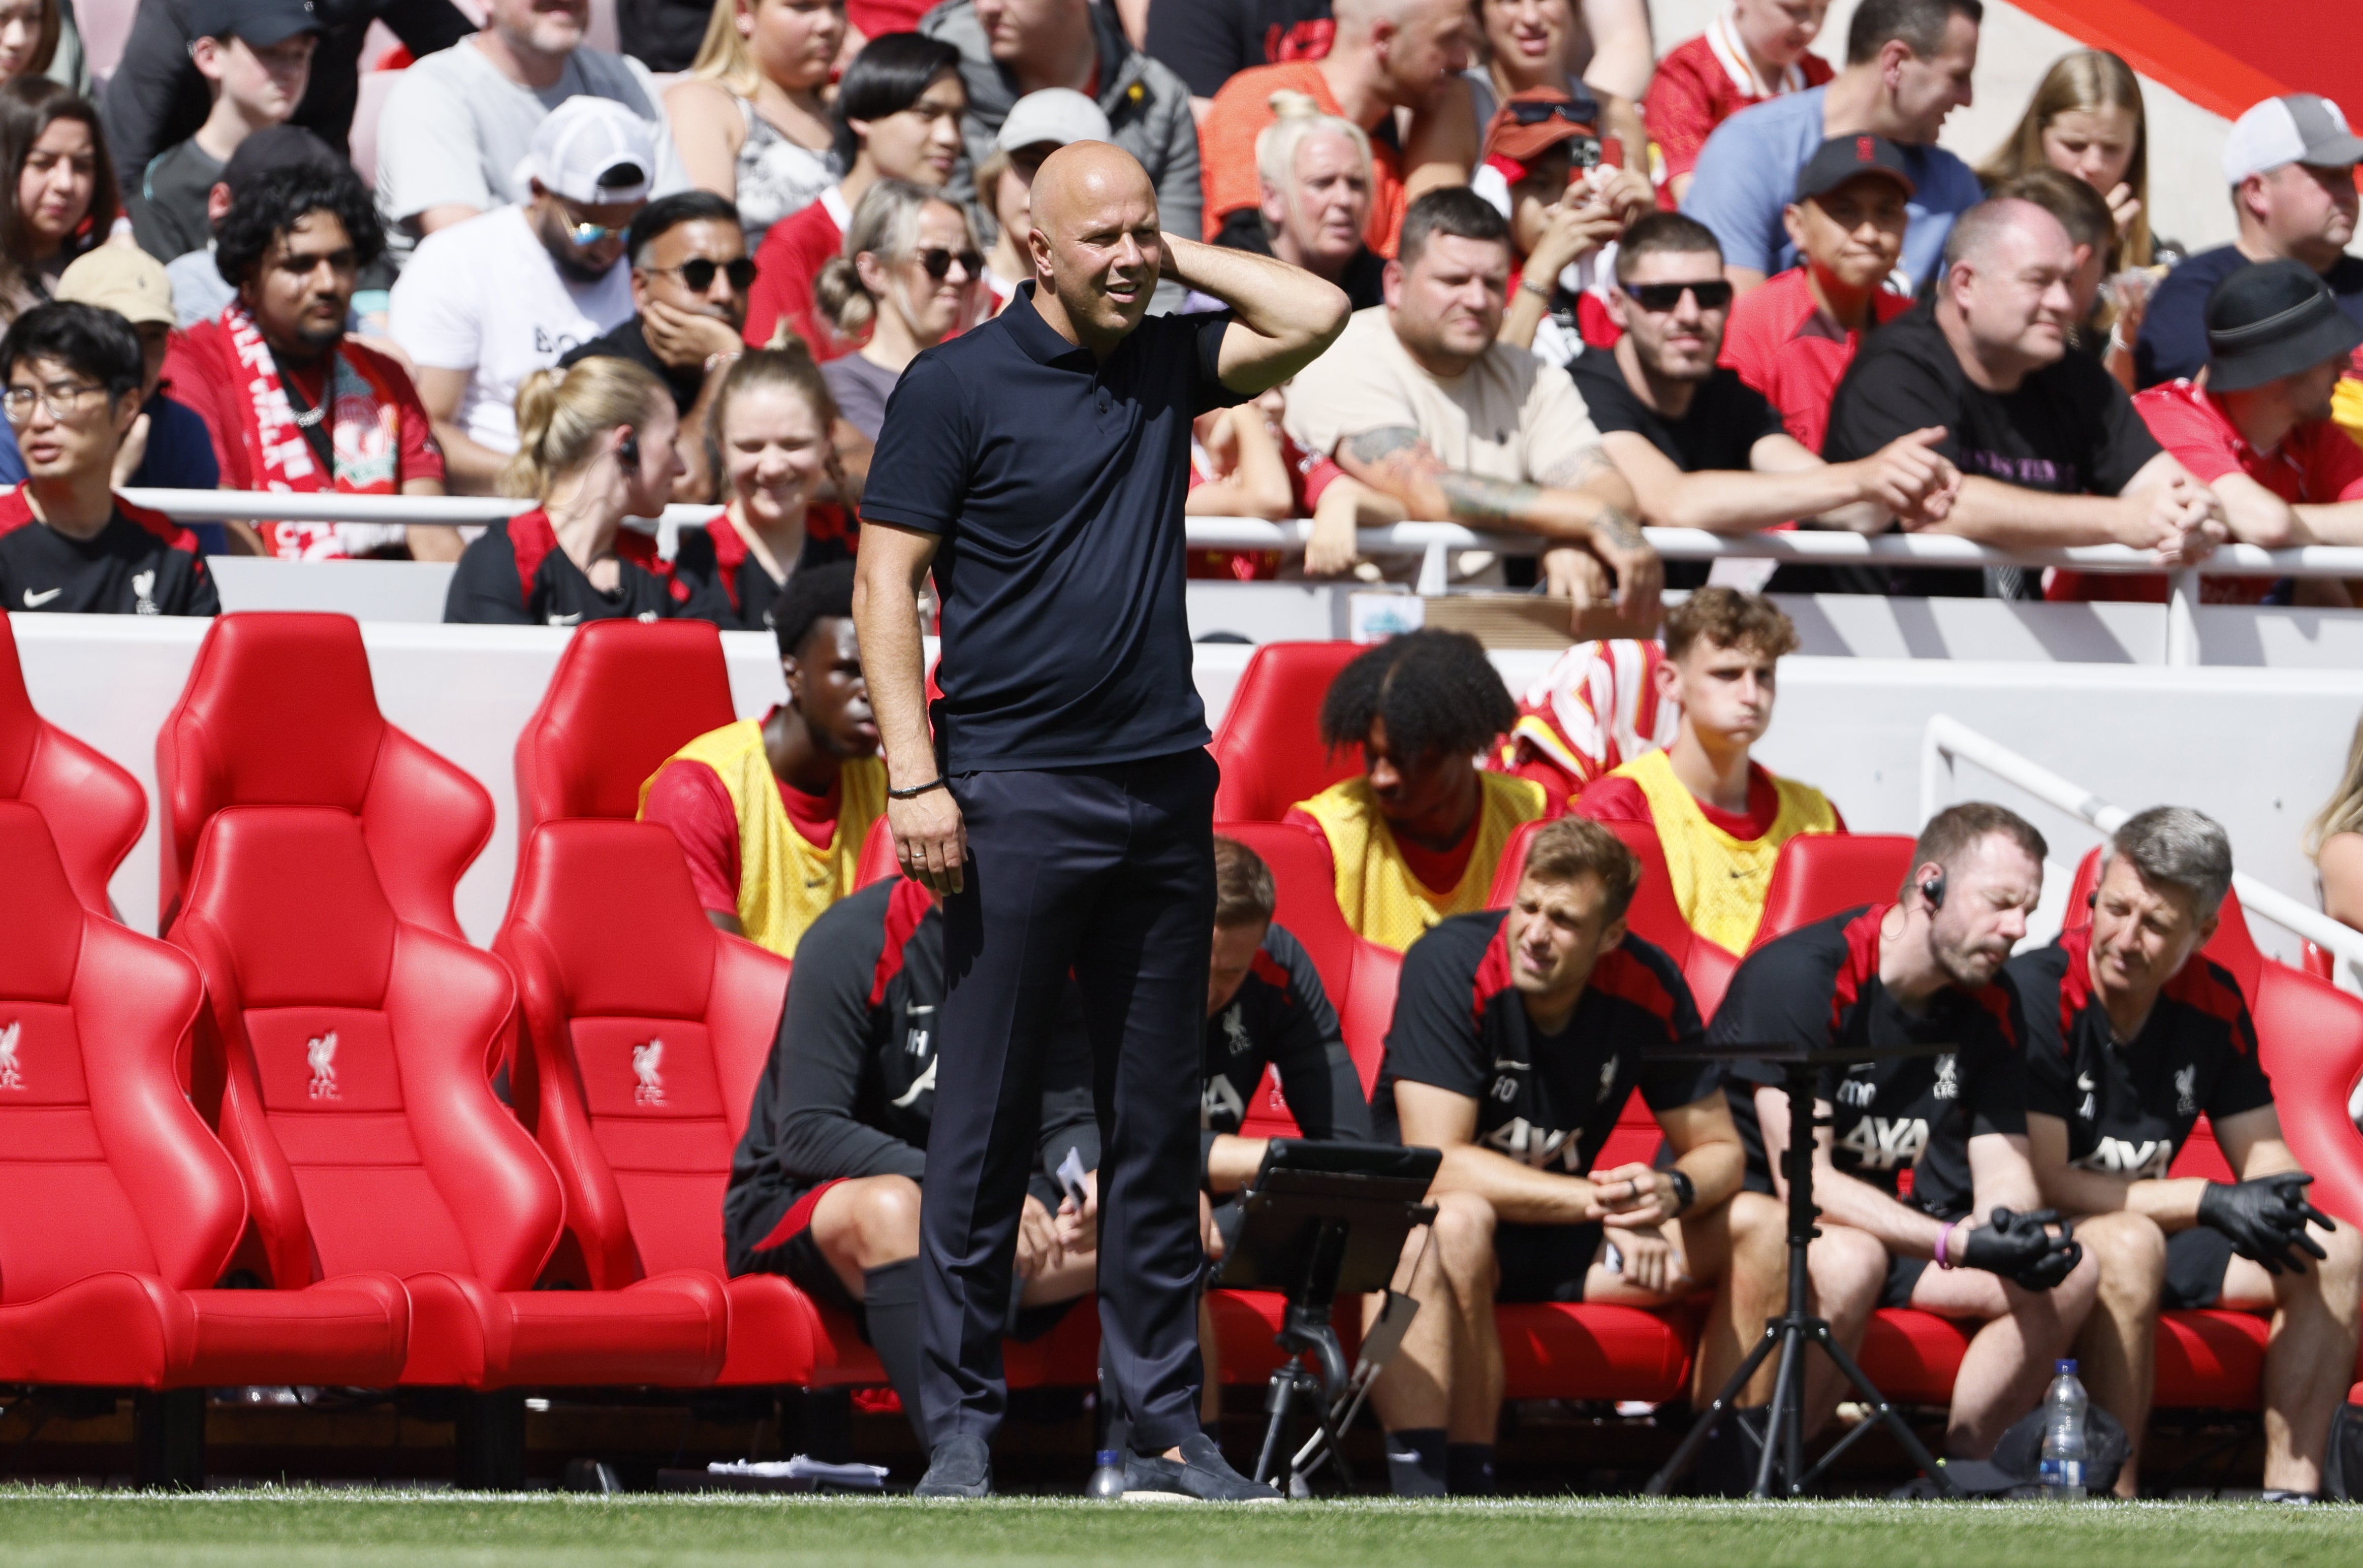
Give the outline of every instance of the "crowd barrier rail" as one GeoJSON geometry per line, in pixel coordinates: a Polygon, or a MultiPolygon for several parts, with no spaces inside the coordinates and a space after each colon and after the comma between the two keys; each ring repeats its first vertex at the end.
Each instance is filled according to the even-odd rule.
{"type": "MultiPolygon", "coordinates": [[[[2160,573],[2153,553],[2119,545],[2002,549],[1946,534],[1894,534],[1869,536],[1840,531],[1799,530],[1723,536],[1698,529],[1650,528],[1644,531],[1662,557],[1681,560],[1728,558],[1833,566],[1878,564],[1930,568],[2059,568],[2096,573],[2160,573]]],[[[127,490],[125,499],[184,521],[305,521],[469,525],[501,520],[529,509],[533,502],[511,498],[378,496],[310,492],[158,490],[127,490]]],[[[2198,666],[2201,647],[2193,614],[2203,578],[2223,576],[2363,579],[2363,547],[2313,546],[2280,549],[2232,543],[2194,563],[2168,570],[2169,595],[2165,664],[2198,666]]],[[[1480,531],[1453,523],[1409,522],[1359,531],[1359,546],[1365,555],[1422,558],[1416,587],[1423,594],[1444,591],[1452,554],[1469,549],[1516,556],[1536,555],[1547,543],[1531,535],[1480,531]]],[[[1191,517],[1186,538],[1192,548],[1264,550],[1301,556],[1313,525],[1306,520],[1191,517]]],[[[670,505],[660,519],[647,520],[663,538],[682,527],[703,527],[720,509],[706,505],[670,505]]]]}

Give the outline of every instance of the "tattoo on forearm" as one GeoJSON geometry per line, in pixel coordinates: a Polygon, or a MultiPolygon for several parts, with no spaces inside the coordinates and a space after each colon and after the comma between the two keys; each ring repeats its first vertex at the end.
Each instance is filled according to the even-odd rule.
{"type": "Polygon", "coordinates": [[[1541,483],[1554,488],[1578,489],[1599,478],[1615,475],[1617,470],[1602,447],[1595,446],[1583,448],[1554,463],[1537,475],[1541,483]]]}
{"type": "Polygon", "coordinates": [[[1498,480],[1455,470],[1439,475],[1437,480],[1456,519],[1479,523],[1526,521],[1531,518],[1542,494],[1540,487],[1530,483],[1498,480]]]}
{"type": "Polygon", "coordinates": [[[1595,538],[1619,547],[1630,550],[1647,549],[1648,546],[1641,528],[1631,516],[1614,506],[1603,506],[1592,522],[1592,532],[1595,538]]]}
{"type": "Polygon", "coordinates": [[[1348,437],[1345,443],[1346,452],[1359,463],[1371,466],[1381,465],[1392,458],[1426,457],[1430,463],[1436,459],[1416,430],[1406,426],[1392,426],[1363,432],[1348,437]]]}

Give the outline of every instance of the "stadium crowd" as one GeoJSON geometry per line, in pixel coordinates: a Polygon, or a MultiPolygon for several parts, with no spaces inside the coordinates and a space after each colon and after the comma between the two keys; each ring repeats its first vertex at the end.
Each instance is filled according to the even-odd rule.
{"type": "MultiPolygon", "coordinates": [[[[916,882],[857,887],[886,784],[852,613],[860,502],[882,416],[908,366],[1028,293],[1047,254],[1028,205],[1035,171],[1063,145],[1111,141],[1147,171],[1166,230],[1287,261],[1337,283],[1356,309],[1337,344],[1282,389],[1198,422],[1192,510],[1315,519],[1304,573],[1360,572],[1354,527],[1388,518],[1457,519],[1537,536],[1528,582],[1656,627],[1662,588],[1690,588],[1654,639],[1579,643],[1519,701],[1470,637],[1423,630],[1373,646],[1343,668],[1319,707],[1321,742],[1364,766],[1287,812],[1323,857],[1345,923],[1403,961],[1383,1063],[1366,1087],[1307,950],[1277,920],[1273,871],[1245,844],[1222,845],[1202,1086],[1202,1241],[1219,1259],[1266,1147],[1241,1129],[1269,1068],[1304,1134],[1441,1148],[1435,1220],[1403,1259],[1418,1317],[1372,1394],[1399,1494],[1489,1493],[1504,1386],[1496,1302],[1708,1303],[1694,1386],[1719,1386],[1784,1299],[1787,1106],[1762,1069],[1668,1059],[1683,1043],[1945,1047],[1825,1075],[1813,1160],[1826,1225],[1809,1254],[1813,1299],[1851,1346],[1881,1305],[1977,1322],[1946,1429],[1953,1456],[1986,1458],[2069,1353],[2130,1445],[2113,1486],[2134,1495],[2159,1310],[2209,1305],[2269,1312],[2265,1485],[2311,1496],[2356,1352],[2363,1242],[2306,1201],[2239,986],[2206,956],[2233,869],[2224,830],[2185,807],[2145,810],[2112,834],[2087,916],[2022,953],[2047,848],[2002,807],[1958,805],[1926,824],[1892,900],[1756,941],[1782,845],[1847,828],[1836,802],[1754,762],[1796,632],[1769,598],[1669,571],[1640,525],[1934,530],[2010,547],[2127,543],[2174,567],[2226,541],[2363,544],[2363,263],[2350,257],[2363,142],[2324,97],[2269,98],[2234,125],[2222,169],[2240,237],[2174,265],[2150,227],[2140,84],[2116,57],[2087,50],[2054,64],[2008,142],[1976,170],[1935,144],[1976,73],[1980,0],[1864,0],[1836,63],[1813,53],[1822,0],[1737,0],[1653,66],[1639,0],[728,0],[625,6],[625,53],[588,44],[589,0],[493,0],[478,31],[438,0],[380,7],[409,57],[374,128],[374,168],[350,161],[363,28],[296,0],[141,0],[129,49],[96,104],[78,93],[54,0],[28,49],[0,36],[1,601],[8,612],[216,614],[209,555],[454,559],[448,621],[556,625],[693,617],[775,636],[788,700],[686,743],[640,786],[639,816],[672,832],[711,922],[797,963],[725,1204],[728,1262],[857,1314],[906,1411],[919,1410],[918,1201],[936,1083],[926,1021],[943,992],[941,918],[916,882]],[[141,486],[420,496],[502,493],[534,504],[465,538],[438,526],[272,522],[189,529],[116,494],[141,486]],[[1626,920],[1646,874],[1727,964],[1719,1000],[1626,920]],[[1663,1131],[1661,1159],[1594,1168],[1634,1089],[1663,1131]],[[720,508],[669,558],[633,523],[678,500],[720,508]],[[2168,1174],[2203,1114],[2235,1179],[2168,1174]]],[[[1038,1335],[1091,1287],[1096,1197],[1049,1174],[1098,1163],[1088,1059],[1071,1017],[1048,1081],[1007,1328],[1038,1335]]],[[[2163,597],[2163,579],[1782,569],[1774,588],[1888,593],[2163,597]]],[[[2326,898],[2363,921],[2362,763],[2316,827],[2326,898]]],[[[1710,1444],[1710,1478],[1749,1463],[1745,1411],[1710,1444]]],[[[1201,553],[1193,574],[1272,576],[1275,559],[1201,553]]],[[[1823,1367],[1807,1390],[1819,1424],[1842,1393],[1823,1367]]],[[[2288,585],[2212,579],[2251,602],[2288,585]]],[[[1204,304],[1169,277],[1159,308],[1204,304]]]]}

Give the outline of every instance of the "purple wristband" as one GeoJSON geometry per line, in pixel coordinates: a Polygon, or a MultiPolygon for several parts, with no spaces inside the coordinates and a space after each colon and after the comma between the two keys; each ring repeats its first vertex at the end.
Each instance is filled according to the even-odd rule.
{"type": "Polygon", "coordinates": [[[1934,1258],[1940,1270],[1950,1270],[1958,1266],[1947,1257],[1947,1242],[1955,1227],[1955,1223],[1947,1223],[1941,1229],[1934,1248],[1934,1258]]]}

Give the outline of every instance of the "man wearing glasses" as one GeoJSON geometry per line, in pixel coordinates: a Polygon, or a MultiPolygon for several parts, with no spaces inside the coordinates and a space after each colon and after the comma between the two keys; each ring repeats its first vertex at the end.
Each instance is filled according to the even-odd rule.
{"type": "Polygon", "coordinates": [[[1947,433],[1940,427],[1906,430],[1857,461],[1831,465],[1792,436],[1772,405],[1733,370],[1718,365],[1733,291],[1713,233],[1692,218],[1662,211],[1643,217],[1628,230],[1618,247],[1609,308],[1623,331],[1613,351],[1586,351],[1569,367],[1611,460],[1634,488],[1644,524],[1740,534],[1802,518],[1862,532],[1880,531],[1899,516],[1914,526],[1943,518],[1960,482],[1958,469],[1934,448],[1947,433]]]}
{"type": "Polygon", "coordinates": [[[111,491],[112,466],[119,446],[140,412],[145,369],[139,339],[128,322],[113,312],[81,304],[44,304],[23,313],[0,342],[0,405],[16,436],[28,476],[25,483],[0,494],[0,606],[12,613],[214,615],[220,612],[219,597],[193,536],[162,515],[128,505],[111,491]]]}
{"type": "Polygon", "coordinates": [[[437,230],[423,240],[393,290],[388,330],[416,365],[416,385],[444,453],[449,488],[456,493],[491,493],[504,462],[517,446],[514,410],[516,389],[532,371],[555,366],[567,352],[634,318],[636,304],[632,277],[624,263],[627,227],[646,204],[658,154],[650,125],[618,103],[585,95],[570,98],[540,122],[529,144],[527,199],[437,230]]]}
{"type": "Polygon", "coordinates": [[[642,208],[626,231],[631,295],[638,311],[630,319],[560,357],[561,366],[601,355],[631,360],[654,372],[671,391],[682,420],[677,445],[685,468],[672,493],[678,502],[716,500],[705,425],[724,376],[746,348],[741,338],[756,263],[748,256],[739,215],[733,202],[711,192],[693,190],[660,198],[642,208]]]}

